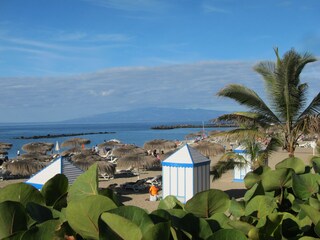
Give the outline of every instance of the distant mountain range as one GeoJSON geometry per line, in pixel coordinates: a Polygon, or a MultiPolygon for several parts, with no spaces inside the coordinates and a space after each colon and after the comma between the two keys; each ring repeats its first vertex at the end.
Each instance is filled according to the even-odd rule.
{"type": "Polygon", "coordinates": [[[187,109],[165,108],[143,108],[141,109],[137,109],[126,111],[116,112],[112,112],[94,115],[92,116],[74,119],[68,120],[63,122],[74,123],[128,123],[151,122],[195,122],[197,121],[202,122],[202,121],[206,122],[221,115],[226,114],[227,112],[211,110],[199,109],[187,109]]]}

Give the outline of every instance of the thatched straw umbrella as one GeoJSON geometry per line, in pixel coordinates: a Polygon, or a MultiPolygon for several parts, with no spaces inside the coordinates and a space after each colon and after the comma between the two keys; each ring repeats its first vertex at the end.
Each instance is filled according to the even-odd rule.
{"type": "Polygon", "coordinates": [[[105,159],[100,156],[99,155],[95,153],[81,152],[82,153],[74,154],[75,155],[71,156],[71,160],[74,162],[91,162],[104,161],[105,159]]]}
{"type": "Polygon", "coordinates": [[[3,168],[11,173],[11,175],[16,175],[22,177],[28,177],[34,174],[43,169],[46,165],[42,163],[40,163],[36,161],[22,160],[24,161],[15,160],[17,161],[13,161],[7,162],[3,164],[3,168]]]}
{"type": "Polygon", "coordinates": [[[98,162],[90,161],[77,161],[73,164],[84,171],[88,170],[89,167],[95,163],[97,163],[98,167],[98,171],[100,175],[104,176],[106,175],[113,176],[115,172],[116,167],[115,166],[115,165],[109,162],[105,161],[96,161],[98,162]]]}
{"type": "Polygon", "coordinates": [[[120,143],[122,142],[116,141],[111,140],[100,144],[98,144],[99,149],[100,148],[111,148],[111,149],[117,146],[121,146],[125,144],[120,143]]]}
{"type": "Polygon", "coordinates": [[[192,133],[189,134],[184,137],[187,139],[195,138],[203,136],[203,132],[201,130],[200,132],[192,133]]]}
{"type": "Polygon", "coordinates": [[[192,145],[192,147],[196,149],[202,154],[207,157],[211,158],[219,154],[221,154],[225,152],[225,148],[221,145],[216,143],[205,141],[201,141],[197,143],[192,145]]]}
{"type": "Polygon", "coordinates": [[[7,149],[1,149],[0,147],[0,154],[5,155],[6,155],[9,153],[5,150],[7,149]]]}
{"type": "Polygon", "coordinates": [[[90,144],[92,142],[88,139],[82,138],[73,138],[69,139],[65,141],[61,144],[61,147],[71,147],[77,149],[81,149],[81,146],[84,145],[90,144]]]}
{"type": "Polygon", "coordinates": [[[53,149],[54,145],[53,143],[36,142],[32,142],[24,145],[22,147],[23,150],[29,153],[38,153],[45,154],[53,149]]]}
{"type": "Polygon", "coordinates": [[[171,150],[176,148],[177,146],[175,142],[173,141],[161,139],[154,139],[156,140],[152,140],[145,143],[143,147],[144,149],[153,151],[154,150],[158,150],[158,152],[161,152],[163,150],[171,150]]]}
{"type": "Polygon", "coordinates": [[[25,153],[20,155],[18,158],[18,160],[31,161],[40,161],[42,162],[49,161],[53,158],[49,155],[43,154],[35,152],[28,152],[30,153],[25,153]]]}
{"type": "Polygon", "coordinates": [[[117,168],[123,168],[121,169],[132,168],[130,167],[139,169],[146,166],[147,162],[146,161],[146,155],[140,154],[127,154],[118,159],[117,164],[117,168]]]}
{"type": "Polygon", "coordinates": [[[12,145],[11,143],[0,142],[0,149],[3,149],[7,150],[11,149],[12,145]]]}
{"type": "Polygon", "coordinates": [[[120,158],[127,155],[133,154],[137,154],[146,155],[146,151],[143,149],[135,145],[129,144],[115,148],[112,152],[112,154],[117,157],[120,158]]]}

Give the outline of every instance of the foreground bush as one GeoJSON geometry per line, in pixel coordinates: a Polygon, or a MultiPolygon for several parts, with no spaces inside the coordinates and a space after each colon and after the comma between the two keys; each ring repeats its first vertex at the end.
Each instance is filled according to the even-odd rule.
{"type": "Polygon", "coordinates": [[[231,239],[239,240],[246,239],[301,239],[306,240],[320,237],[320,195],[319,191],[320,177],[320,158],[316,157],[312,161],[313,166],[306,166],[299,158],[289,158],[277,164],[275,171],[267,167],[257,169],[245,176],[245,184],[248,189],[243,199],[239,200],[231,199],[223,191],[212,189],[197,194],[184,205],[174,197],[170,196],[160,201],[158,209],[150,213],[138,207],[122,205],[115,194],[110,189],[98,190],[97,165],[93,166],[76,180],[72,186],[68,186],[67,178],[63,175],[59,174],[48,181],[40,191],[24,183],[12,184],[0,190],[0,239],[137,239],[231,239]]]}

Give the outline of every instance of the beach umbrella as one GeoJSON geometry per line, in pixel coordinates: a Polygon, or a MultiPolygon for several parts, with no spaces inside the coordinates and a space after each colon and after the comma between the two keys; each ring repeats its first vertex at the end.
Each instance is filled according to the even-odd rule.
{"type": "Polygon", "coordinates": [[[53,149],[54,145],[53,143],[37,142],[33,142],[23,145],[22,148],[23,150],[29,153],[40,153],[45,154],[53,149]]]}
{"type": "Polygon", "coordinates": [[[17,158],[20,160],[29,161],[27,160],[31,161],[29,160],[44,162],[49,161],[53,158],[49,155],[43,154],[35,152],[30,152],[22,154],[17,158]]]}
{"type": "Polygon", "coordinates": [[[219,154],[221,154],[225,152],[225,148],[222,145],[215,143],[207,141],[200,141],[200,142],[193,144],[192,147],[199,151],[201,154],[207,157],[213,157],[219,154]]]}
{"type": "Polygon", "coordinates": [[[71,160],[74,162],[78,162],[76,161],[83,162],[94,162],[106,160],[104,158],[95,153],[89,152],[91,153],[85,152],[80,152],[82,153],[78,153],[71,156],[71,160]]]}
{"type": "Polygon", "coordinates": [[[98,145],[99,148],[107,148],[105,147],[109,148],[112,148],[116,146],[121,146],[125,144],[123,144],[118,140],[109,140],[109,141],[99,144],[98,145]]]}
{"type": "Polygon", "coordinates": [[[191,133],[185,136],[186,139],[195,138],[204,136],[203,135],[203,131],[199,131],[201,132],[191,133]]]}
{"type": "Polygon", "coordinates": [[[80,148],[82,144],[86,145],[91,143],[92,142],[88,139],[82,138],[72,138],[70,139],[69,139],[65,141],[61,144],[61,147],[67,147],[80,148]]]}
{"type": "Polygon", "coordinates": [[[11,143],[0,142],[0,149],[4,149],[8,150],[11,149],[12,145],[11,143]]]}
{"type": "Polygon", "coordinates": [[[0,149],[0,154],[5,155],[9,154],[8,153],[5,149],[0,149]]]}
{"type": "Polygon", "coordinates": [[[113,155],[119,158],[120,157],[122,157],[126,155],[133,154],[146,154],[146,151],[143,149],[135,145],[130,144],[126,144],[126,145],[121,146],[114,149],[112,152],[113,155]]]}
{"type": "MultiPolygon", "coordinates": [[[[106,174],[112,176],[114,175],[115,171],[116,168],[114,164],[106,161],[97,161],[96,164],[97,162],[98,171],[100,175],[104,175],[106,174]]],[[[77,161],[73,163],[75,164],[74,165],[81,169],[81,170],[85,171],[96,162],[92,161],[77,161]]]]}
{"type": "Polygon", "coordinates": [[[34,174],[43,169],[46,165],[37,161],[27,160],[16,160],[8,162],[7,162],[3,164],[3,168],[11,173],[11,175],[16,175],[22,177],[28,177],[34,174]]]}
{"type": "Polygon", "coordinates": [[[58,141],[56,141],[55,147],[55,151],[59,153],[60,149],[60,147],[58,141]]]}
{"type": "Polygon", "coordinates": [[[130,168],[130,167],[139,169],[140,168],[145,167],[146,163],[146,158],[143,158],[147,155],[139,154],[128,154],[119,158],[117,162],[117,168],[121,168],[123,169],[130,168]]]}
{"type": "Polygon", "coordinates": [[[177,147],[175,142],[173,141],[161,139],[157,139],[149,141],[144,144],[143,148],[147,150],[158,150],[160,152],[162,150],[169,150],[173,149],[177,147]]]}

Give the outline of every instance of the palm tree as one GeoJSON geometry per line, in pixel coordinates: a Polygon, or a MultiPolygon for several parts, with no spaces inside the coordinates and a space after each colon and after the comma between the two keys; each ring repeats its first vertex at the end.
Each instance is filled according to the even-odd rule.
{"type": "Polygon", "coordinates": [[[305,66],[317,60],[309,53],[299,54],[293,49],[285,53],[281,59],[277,48],[275,48],[276,62],[268,62],[270,61],[261,62],[254,67],[254,70],[260,74],[264,81],[267,94],[270,102],[269,106],[262,100],[256,92],[242,85],[236,84],[231,84],[220,90],[216,95],[230,98],[251,109],[247,112],[238,112],[221,116],[220,119],[251,121],[253,125],[265,129],[272,127],[278,129],[283,148],[288,151],[289,156],[294,156],[295,149],[298,140],[301,135],[309,131],[308,127],[314,119],[319,119],[320,103],[320,91],[307,107],[306,106],[308,84],[300,82],[300,75],[305,66]]]}

